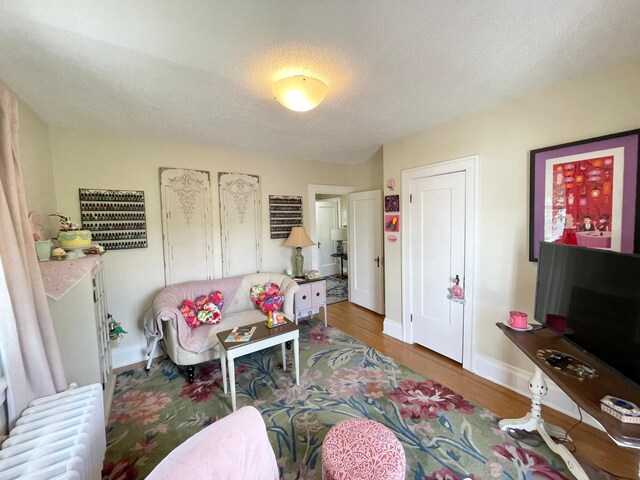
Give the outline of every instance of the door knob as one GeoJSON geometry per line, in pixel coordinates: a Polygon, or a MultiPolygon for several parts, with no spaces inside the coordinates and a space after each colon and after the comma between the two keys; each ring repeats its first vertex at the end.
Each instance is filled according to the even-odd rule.
{"type": "Polygon", "coordinates": [[[380,267],[380,257],[378,256],[373,260],[375,261],[378,268],[380,267]]]}

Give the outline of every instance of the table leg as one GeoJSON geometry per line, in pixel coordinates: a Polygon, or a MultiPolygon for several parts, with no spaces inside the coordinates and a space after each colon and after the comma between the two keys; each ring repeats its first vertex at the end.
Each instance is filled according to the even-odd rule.
{"type": "Polygon", "coordinates": [[[294,344],[293,348],[294,352],[294,361],[295,365],[296,381],[296,385],[299,385],[299,340],[300,339],[296,338],[293,340],[294,344]]]}
{"type": "Polygon", "coordinates": [[[531,411],[523,417],[518,419],[504,419],[499,422],[499,426],[502,430],[513,429],[525,430],[529,432],[535,431],[540,423],[544,424],[548,432],[553,436],[559,438],[563,437],[567,434],[565,430],[557,426],[546,424],[542,418],[541,413],[542,398],[547,394],[548,388],[541,369],[536,366],[532,378],[530,379],[529,386],[531,393],[531,411]]]}
{"type": "Polygon", "coordinates": [[[229,376],[230,386],[232,405],[232,411],[236,411],[236,391],[235,368],[233,356],[228,359],[229,363],[229,376]]]}
{"type": "Polygon", "coordinates": [[[565,462],[570,472],[575,476],[577,480],[589,480],[589,478],[585,472],[570,451],[563,445],[555,442],[548,434],[544,425],[545,424],[539,424],[537,430],[549,448],[561,457],[565,462]]]}
{"type": "Polygon", "coordinates": [[[286,342],[283,342],[281,345],[282,359],[283,367],[283,371],[286,371],[286,342]]]}
{"type": "Polygon", "coordinates": [[[226,395],[227,392],[227,367],[226,356],[226,352],[222,351],[220,353],[221,368],[222,374],[223,390],[226,395]]]}
{"type": "Polygon", "coordinates": [[[502,430],[514,429],[525,430],[530,432],[535,430],[539,433],[549,448],[562,458],[573,475],[579,480],[589,480],[587,475],[568,449],[563,445],[555,442],[550,435],[554,436],[558,438],[567,436],[563,428],[546,424],[542,418],[541,413],[541,400],[547,394],[548,390],[542,371],[539,367],[535,366],[534,373],[529,383],[532,398],[531,405],[531,411],[523,417],[518,419],[502,419],[498,424],[502,430]]]}
{"type": "Polygon", "coordinates": [[[326,328],[327,326],[327,309],[326,302],[323,308],[324,312],[324,324],[326,328]]]}

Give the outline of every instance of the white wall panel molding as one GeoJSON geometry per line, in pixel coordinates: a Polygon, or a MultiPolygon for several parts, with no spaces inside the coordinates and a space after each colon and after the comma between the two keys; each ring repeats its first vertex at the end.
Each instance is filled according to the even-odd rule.
{"type": "Polygon", "coordinates": [[[213,278],[212,231],[210,179],[209,172],[193,170],[160,168],[161,202],[165,274],[165,284],[169,285],[186,281],[208,279],[213,278]]]}
{"type": "Polygon", "coordinates": [[[259,272],[262,268],[262,223],[260,181],[258,176],[254,175],[231,173],[219,173],[219,189],[221,224],[222,267],[223,277],[259,272]]]}

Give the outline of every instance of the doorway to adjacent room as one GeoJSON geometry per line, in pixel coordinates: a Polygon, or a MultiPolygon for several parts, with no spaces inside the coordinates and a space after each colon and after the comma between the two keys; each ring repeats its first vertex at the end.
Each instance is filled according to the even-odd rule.
{"type": "Polygon", "coordinates": [[[311,237],[317,244],[315,248],[311,248],[311,268],[327,278],[327,303],[330,304],[349,299],[349,286],[348,263],[349,246],[347,241],[348,235],[348,217],[347,213],[348,201],[348,195],[354,188],[350,186],[320,185],[309,185],[309,198],[315,203],[309,210],[310,219],[306,223],[311,237]]]}

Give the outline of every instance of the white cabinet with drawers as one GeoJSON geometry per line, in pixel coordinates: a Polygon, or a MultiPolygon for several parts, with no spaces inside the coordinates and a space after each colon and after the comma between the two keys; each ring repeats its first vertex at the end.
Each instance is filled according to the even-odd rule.
{"type": "Polygon", "coordinates": [[[306,280],[298,284],[299,289],[295,296],[294,308],[295,310],[295,322],[298,323],[298,318],[310,316],[319,312],[321,306],[324,311],[324,323],[327,327],[326,291],[326,282],[323,278],[316,280],[306,280]]]}
{"type": "Polygon", "coordinates": [[[101,260],[58,300],[47,298],[61,354],[67,381],[83,386],[95,383],[101,383],[105,391],[105,406],[108,410],[115,383],[111,360],[111,347],[109,339],[107,300],[103,263],[101,260]]]}

